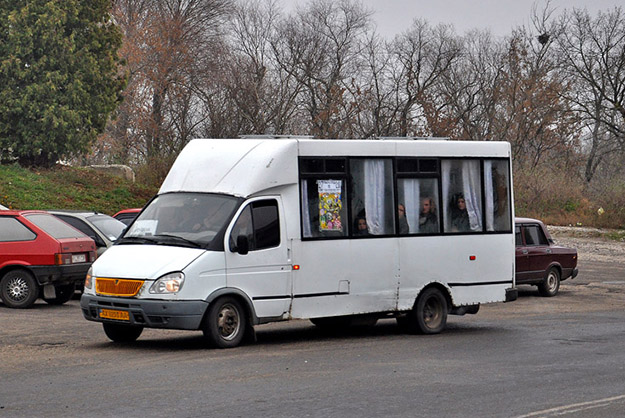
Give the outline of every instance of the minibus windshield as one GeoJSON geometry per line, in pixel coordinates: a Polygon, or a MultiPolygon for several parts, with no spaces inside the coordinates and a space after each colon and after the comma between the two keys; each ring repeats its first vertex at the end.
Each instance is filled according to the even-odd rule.
{"type": "Polygon", "coordinates": [[[153,199],[143,211],[124,235],[118,244],[141,243],[198,247],[219,250],[223,250],[223,235],[228,224],[242,200],[232,196],[202,193],[191,193],[177,192],[160,195],[153,199]]]}

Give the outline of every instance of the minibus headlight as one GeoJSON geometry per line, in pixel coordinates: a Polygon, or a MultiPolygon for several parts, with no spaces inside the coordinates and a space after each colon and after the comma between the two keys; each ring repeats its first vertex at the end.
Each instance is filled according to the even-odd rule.
{"type": "Polygon", "coordinates": [[[86,275],[84,284],[84,288],[87,289],[91,289],[92,287],[92,274],[93,272],[92,267],[90,267],[86,275]]]}
{"type": "Polygon", "coordinates": [[[184,274],[181,272],[176,272],[174,273],[170,273],[156,280],[154,284],[149,288],[149,293],[156,294],[177,293],[182,288],[184,281],[184,274]]]}

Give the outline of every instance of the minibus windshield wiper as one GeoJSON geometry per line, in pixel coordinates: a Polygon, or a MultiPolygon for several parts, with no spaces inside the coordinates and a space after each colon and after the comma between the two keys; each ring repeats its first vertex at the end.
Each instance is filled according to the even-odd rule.
{"type": "Polygon", "coordinates": [[[131,237],[127,237],[119,238],[116,242],[115,240],[115,244],[126,244],[135,243],[138,241],[142,243],[155,243],[159,241],[151,236],[143,236],[139,237],[135,236],[129,236],[131,237]]]}
{"type": "Polygon", "coordinates": [[[163,243],[161,242],[163,241],[158,238],[162,237],[175,240],[179,242],[185,243],[188,246],[196,248],[200,248],[203,246],[198,243],[194,241],[175,235],[169,234],[159,234],[154,236],[159,243],[163,243]]]}

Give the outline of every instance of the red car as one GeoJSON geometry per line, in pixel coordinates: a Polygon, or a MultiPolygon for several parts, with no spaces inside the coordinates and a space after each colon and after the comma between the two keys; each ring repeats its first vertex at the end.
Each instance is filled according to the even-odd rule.
{"type": "Polygon", "coordinates": [[[121,210],[112,216],[114,218],[122,222],[127,226],[133,221],[143,208],[130,208],[132,209],[127,209],[121,210]]]}
{"type": "Polygon", "coordinates": [[[33,305],[36,299],[41,296],[47,303],[60,305],[68,301],[74,294],[75,285],[83,283],[88,269],[96,257],[96,250],[94,241],[76,229],[45,211],[24,211],[2,210],[0,214],[0,298],[6,306],[13,308],[27,308],[33,305]]]}
{"type": "Polygon", "coordinates": [[[527,218],[515,218],[516,253],[516,265],[515,270],[516,284],[528,284],[538,286],[539,293],[543,296],[551,297],[557,294],[562,280],[575,278],[578,274],[577,263],[577,249],[556,245],[544,224],[539,220],[527,218]]]}

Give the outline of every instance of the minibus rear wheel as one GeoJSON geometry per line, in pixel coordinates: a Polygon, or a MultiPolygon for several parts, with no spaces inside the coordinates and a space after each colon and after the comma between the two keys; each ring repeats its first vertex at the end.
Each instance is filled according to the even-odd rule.
{"type": "Polygon", "coordinates": [[[239,301],[235,297],[226,296],[218,299],[210,304],[202,329],[204,336],[212,346],[220,348],[230,348],[238,346],[244,338],[248,321],[247,322],[246,313],[239,301]]]}
{"type": "Polygon", "coordinates": [[[439,333],[445,328],[446,324],[448,310],[447,306],[447,302],[445,297],[440,290],[434,287],[431,287],[424,290],[419,297],[414,309],[419,333],[425,334],[435,334],[439,333]]]}
{"type": "Polygon", "coordinates": [[[115,342],[120,343],[127,343],[136,341],[143,331],[143,327],[123,324],[109,323],[103,323],[103,328],[105,333],[109,339],[115,342]]]}
{"type": "Polygon", "coordinates": [[[445,328],[446,324],[448,310],[445,296],[435,287],[431,287],[424,290],[418,297],[413,309],[405,314],[400,315],[396,319],[398,325],[402,331],[413,334],[435,334],[439,333],[445,328]]]}

